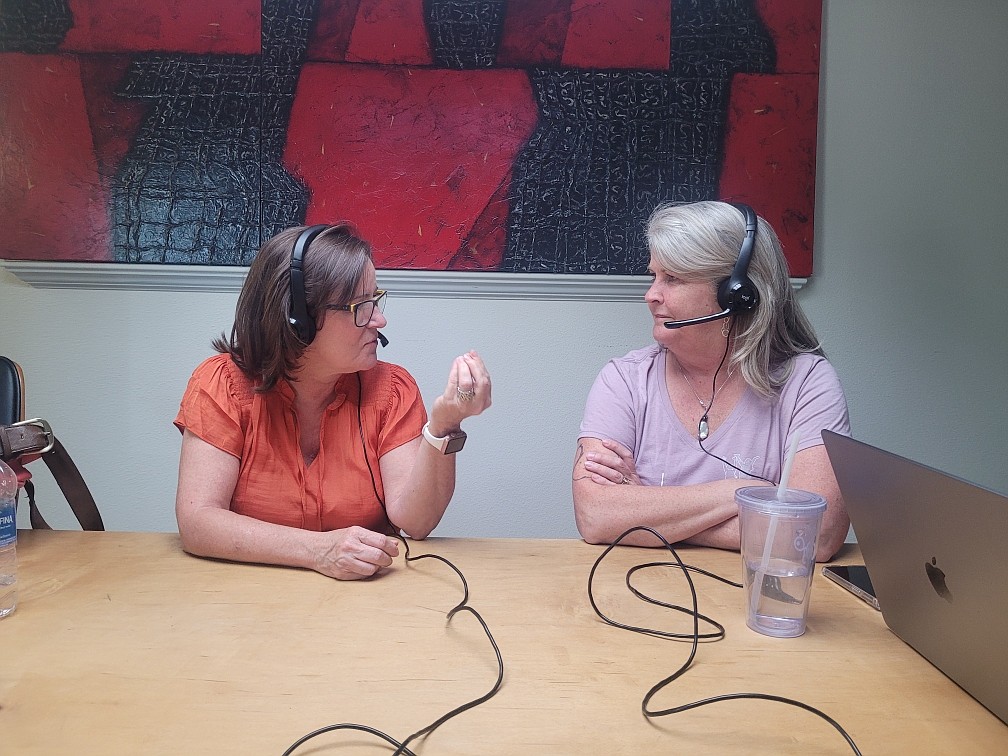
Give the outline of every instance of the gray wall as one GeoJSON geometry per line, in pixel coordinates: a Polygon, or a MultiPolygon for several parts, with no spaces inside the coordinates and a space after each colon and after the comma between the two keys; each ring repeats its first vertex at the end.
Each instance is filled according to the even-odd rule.
{"type": "Polygon", "coordinates": [[[862,0],[826,3],[817,206],[816,274],[801,298],[843,380],[851,407],[854,434],[864,440],[1007,493],[1008,414],[1003,380],[1008,371],[1005,331],[1006,313],[998,286],[1008,275],[1004,220],[1008,207],[1008,141],[1004,136],[1008,107],[1008,5],[1000,0],[967,0],[963,2],[862,0]]]}
{"type": "MultiPolygon", "coordinates": [[[[1003,135],[1008,118],[1008,4],[998,0],[893,2],[889,0],[828,0],[825,5],[820,117],[815,274],[798,296],[820,333],[847,389],[855,436],[1002,491],[1008,491],[1008,426],[1002,381],[1008,370],[1002,284],[1008,277],[1003,216],[1008,215],[1008,142],[1003,135]]],[[[179,437],[171,422],[190,371],[209,352],[209,339],[230,325],[236,294],[35,289],[0,269],[0,352],[17,359],[28,372],[28,413],[49,417],[86,476],[111,530],[172,530],[179,437]]],[[[436,535],[575,537],[568,478],[584,396],[603,361],[649,341],[649,320],[643,303],[396,299],[388,305],[390,347],[381,355],[413,371],[428,402],[442,389],[451,356],[474,346],[483,354],[493,374],[495,402],[488,414],[467,422],[470,439],[460,459],[457,495],[436,535]]],[[[57,527],[73,523],[43,465],[33,465],[41,501],[57,527]]]]}

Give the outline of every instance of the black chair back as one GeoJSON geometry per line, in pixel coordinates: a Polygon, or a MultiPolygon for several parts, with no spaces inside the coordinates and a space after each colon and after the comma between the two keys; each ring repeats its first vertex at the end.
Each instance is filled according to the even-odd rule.
{"type": "Polygon", "coordinates": [[[25,405],[24,398],[24,379],[22,370],[16,362],[0,354],[0,425],[10,425],[24,420],[25,405]]]}

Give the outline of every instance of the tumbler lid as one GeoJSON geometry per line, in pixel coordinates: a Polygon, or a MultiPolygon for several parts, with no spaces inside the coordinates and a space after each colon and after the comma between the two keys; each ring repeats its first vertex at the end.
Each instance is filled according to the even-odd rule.
{"type": "Polygon", "coordinates": [[[826,500],[819,494],[799,489],[788,488],[783,493],[782,499],[778,499],[778,488],[767,486],[749,486],[738,489],[735,494],[735,500],[739,506],[772,514],[788,515],[815,514],[823,511],[826,507],[826,500]]]}

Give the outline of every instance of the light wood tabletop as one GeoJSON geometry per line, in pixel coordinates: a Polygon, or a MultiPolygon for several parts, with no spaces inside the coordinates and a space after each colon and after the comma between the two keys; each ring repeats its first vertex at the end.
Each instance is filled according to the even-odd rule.
{"type": "MultiPolygon", "coordinates": [[[[476,618],[465,612],[445,616],[464,597],[460,579],[445,565],[433,559],[397,563],[374,579],[342,583],[309,571],[199,559],[183,553],[176,534],[22,531],[18,537],[20,605],[0,626],[0,754],[281,754],[303,735],[335,722],[372,726],[401,741],[455,707],[488,693],[497,678],[496,656],[476,618]]],[[[411,554],[434,553],[453,561],[469,581],[469,605],[480,613],[500,647],[506,672],[498,694],[409,745],[418,754],[845,754],[853,751],[829,723],[800,708],[767,701],[737,699],[651,720],[640,713],[644,694],[688,659],[691,643],[639,635],[607,625],[592,610],[587,593],[588,574],[603,549],[573,540],[433,539],[411,545],[411,554]]],[[[832,716],[865,753],[1008,753],[1008,728],[889,631],[878,612],[816,573],[806,635],[793,639],[767,638],[746,628],[741,589],[694,575],[700,611],[725,625],[725,639],[700,643],[691,669],[656,696],[650,706],[658,710],[720,694],[756,692],[797,699],[832,716]]],[[[635,564],[671,559],[667,550],[618,547],[608,555],[595,576],[594,593],[601,609],[623,623],[690,633],[692,617],[639,601],[625,587],[625,572],[635,564]]],[[[393,746],[362,732],[340,730],[301,744],[295,754],[389,754],[393,746]]],[[[660,600],[690,606],[690,594],[681,570],[659,567],[636,573],[633,585],[660,600]]],[[[683,560],[738,581],[741,572],[739,554],[685,546],[678,550],[683,560]]],[[[858,562],[857,547],[847,546],[836,562],[858,562]]]]}

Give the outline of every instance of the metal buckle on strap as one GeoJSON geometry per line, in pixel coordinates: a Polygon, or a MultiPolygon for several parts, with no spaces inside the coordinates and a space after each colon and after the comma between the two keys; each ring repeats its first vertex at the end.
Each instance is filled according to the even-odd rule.
{"type": "Polygon", "coordinates": [[[45,436],[47,442],[44,448],[37,451],[32,450],[30,453],[35,453],[42,455],[52,450],[55,444],[55,438],[50,425],[46,420],[39,418],[34,418],[14,423],[9,427],[28,426],[33,426],[41,429],[45,436]]]}

